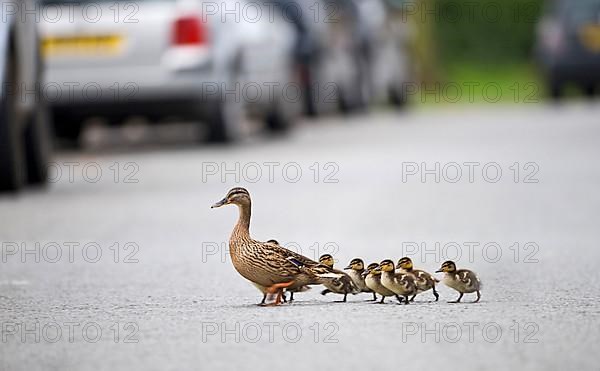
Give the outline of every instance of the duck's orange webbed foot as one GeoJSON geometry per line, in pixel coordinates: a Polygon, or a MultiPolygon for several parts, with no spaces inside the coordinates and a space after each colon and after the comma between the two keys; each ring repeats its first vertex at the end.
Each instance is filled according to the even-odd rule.
{"type": "Polygon", "coordinates": [[[272,303],[267,304],[266,306],[276,306],[282,304],[283,289],[288,287],[292,285],[295,281],[289,281],[291,282],[279,283],[275,284],[271,286],[266,289],[266,292],[272,295],[277,294],[274,302],[272,303]]]}

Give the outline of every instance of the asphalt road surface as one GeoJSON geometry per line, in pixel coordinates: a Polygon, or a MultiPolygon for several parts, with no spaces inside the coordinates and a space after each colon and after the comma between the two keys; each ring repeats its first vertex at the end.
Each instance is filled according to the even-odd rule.
{"type": "Polygon", "coordinates": [[[589,103],[558,108],[541,105],[421,111],[398,114],[384,112],[350,118],[333,118],[303,124],[287,139],[255,139],[236,147],[196,146],[60,155],[50,169],[53,183],[48,191],[31,191],[16,198],[0,197],[0,239],[3,245],[0,266],[0,370],[226,370],[259,369],[292,370],[441,369],[597,370],[600,338],[599,240],[600,180],[600,106],[589,103]],[[320,295],[321,287],[297,294],[295,303],[274,308],[257,307],[262,295],[234,271],[225,245],[238,214],[234,206],[212,210],[208,208],[235,185],[247,186],[253,198],[252,234],[258,240],[274,239],[312,258],[332,252],[340,269],[356,256],[369,262],[409,255],[417,267],[433,272],[448,258],[478,273],[484,285],[481,302],[449,304],[458,295],[450,288],[439,285],[440,302],[433,302],[431,293],[420,294],[412,305],[371,304],[367,293],[349,297],[347,303],[333,303],[340,297],[320,295]]]}

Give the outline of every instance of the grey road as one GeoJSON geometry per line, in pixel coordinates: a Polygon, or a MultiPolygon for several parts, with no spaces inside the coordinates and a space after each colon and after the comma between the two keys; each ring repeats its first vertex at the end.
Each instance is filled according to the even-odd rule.
{"type": "Polygon", "coordinates": [[[0,370],[233,370],[266,368],[294,370],[391,368],[484,370],[489,369],[549,370],[598,370],[597,348],[600,341],[599,239],[600,181],[600,106],[588,103],[555,108],[542,105],[431,110],[397,114],[388,112],[304,123],[287,139],[255,139],[231,148],[210,146],[60,155],[50,169],[54,181],[47,192],[33,191],[16,198],[0,197],[0,239],[3,245],[0,266],[0,370]],[[275,308],[256,307],[262,295],[233,270],[225,243],[238,215],[234,207],[212,210],[208,207],[235,185],[247,186],[253,197],[252,235],[259,240],[274,239],[313,258],[324,252],[333,253],[341,269],[353,257],[362,257],[368,262],[409,255],[418,267],[434,272],[448,257],[479,274],[484,285],[481,303],[448,304],[457,295],[449,288],[440,286],[441,301],[433,302],[431,293],[421,294],[413,305],[371,304],[368,295],[350,296],[348,304],[334,303],[334,296],[321,296],[319,287],[297,295],[295,303],[275,308]]]}

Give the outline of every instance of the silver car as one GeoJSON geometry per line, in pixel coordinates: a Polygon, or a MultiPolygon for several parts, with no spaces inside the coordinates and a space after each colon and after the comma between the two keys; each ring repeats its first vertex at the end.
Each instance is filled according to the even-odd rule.
{"type": "Polygon", "coordinates": [[[35,4],[31,0],[11,1],[2,0],[0,3],[2,19],[0,23],[0,81],[2,88],[0,92],[0,191],[17,191],[27,184],[41,184],[47,181],[47,165],[51,152],[47,113],[43,97],[41,80],[43,70],[35,24],[35,17],[26,15],[27,9],[34,9],[35,4]]]}
{"type": "Polygon", "coordinates": [[[117,122],[130,115],[143,115],[151,119],[175,118],[202,122],[208,128],[209,140],[224,142],[235,140],[241,136],[240,124],[246,109],[263,117],[272,130],[286,130],[294,116],[294,104],[282,92],[293,80],[292,50],[293,46],[293,29],[275,12],[269,12],[263,1],[249,3],[243,0],[208,1],[192,0],[140,0],[132,1],[44,0],[40,28],[43,39],[43,49],[48,65],[46,84],[54,115],[57,135],[68,138],[77,138],[83,118],[98,115],[117,122]]]}

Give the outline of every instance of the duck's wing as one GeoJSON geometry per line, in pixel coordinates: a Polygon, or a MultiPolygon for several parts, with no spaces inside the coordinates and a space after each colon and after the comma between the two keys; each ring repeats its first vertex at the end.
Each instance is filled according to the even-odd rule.
{"type": "Polygon", "coordinates": [[[427,283],[435,283],[440,282],[439,280],[429,273],[425,271],[421,270],[414,270],[414,273],[417,279],[421,281],[425,281],[427,283]]]}
{"type": "Polygon", "coordinates": [[[334,280],[341,280],[343,285],[349,285],[354,286],[350,277],[345,273],[319,263],[307,257],[278,245],[270,243],[261,243],[263,252],[268,256],[264,258],[268,261],[277,262],[289,270],[292,266],[294,271],[303,272],[307,273],[315,277],[315,284],[320,284],[334,280]],[[350,280],[350,284],[346,283],[350,280]]]}
{"type": "Polygon", "coordinates": [[[265,248],[274,254],[280,255],[281,257],[290,261],[297,266],[308,267],[320,266],[323,265],[307,257],[286,248],[280,245],[272,243],[261,243],[265,245],[265,248]]]}
{"type": "Polygon", "coordinates": [[[478,278],[475,274],[475,273],[469,270],[465,269],[461,269],[461,270],[456,271],[455,276],[461,283],[465,285],[465,287],[472,289],[480,289],[481,285],[481,284],[478,278]]]}

